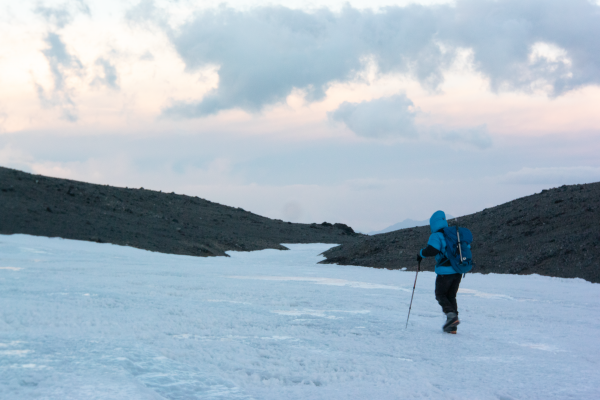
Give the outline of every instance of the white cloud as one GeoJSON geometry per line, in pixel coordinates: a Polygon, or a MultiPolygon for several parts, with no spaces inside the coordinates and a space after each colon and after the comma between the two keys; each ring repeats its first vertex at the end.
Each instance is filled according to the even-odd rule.
{"type": "Polygon", "coordinates": [[[62,28],[71,22],[72,22],[73,16],[66,7],[58,8],[45,7],[40,5],[35,9],[35,12],[41,16],[52,25],[56,26],[58,28],[62,28]]]}
{"type": "Polygon", "coordinates": [[[535,168],[523,168],[517,171],[509,172],[500,178],[501,183],[512,184],[533,184],[552,185],[575,184],[591,183],[600,181],[600,167],[582,166],[574,167],[557,167],[535,168]]]}
{"type": "Polygon", "coordinates": [[[583,86],[600,84],[600,48],[596,38],[600,36],[600,13],[597,6],[586,0],[563,1],[559,0],[506,0],[502,1],[460,0],[454,5],[387,7],[377,12],[355,9],[348,5],[337,13],[325,8],[306,11],[277,6],[267,6],[240,11],[226,6],[198,11],[182,25],[174,28],[165,23],[164,10],[157,10],[153,2],[146,0],[128,13],[131,20],[155,20],[166,33],[190,72],[214,65],[218,66],[219,86],[199,99],[176,101],[165,109],[165,114],[180,117],[200,117],[217,113],[222,110],[238,108],[251,112],[258,112],[268,105],[280,103],[295,89],[305,90],[308,101],[320,100],[329,86],[336,82],[354,80],[365,66],[361,61],[367,58],[375,61],[380,74],[402,74],[416,79],[426,88],[437,90],[444,79],[444,74],[463,49],[470,49],[475,70],[487,77],[494,90],[532,91],[543,87],[553,97],[583,86]]]}
{"type": "Polygon", "coordinates": [[[56,107],[61,109],[63,118],[69,121],[74,122],[78,120],[77,104],[75,103],[73,94],[74,88],[66,82],[70,77],[74,76],[78,77],[84,74],[85,69],[79,58],[70,52],[58,31],[71,24],[78,13],[82,13],[90,16],[89,6],[82,0],[75,0],[57,7],[45,7],[40,4],[35,8],[34,12],[45,20],[51,27],[46,33],[44,41],[47,46],[42,52],[48,63],[53,80],[53,86],[51,90],[45,89],[40,83],[35,82],[38,97],[43,107],[49,108],[56,107]]]}
{"type": "Polygon", "coordinates": [[[545,141],[550,150],[545,155],[530,151],[540,142],[522,141],[507,148],[501,144],[485,152],[474,152],[469,149],[455,148],[442,141],[420,144],[413,141],[390,143],[374,140],[343,143],[336,141],[314,141],[298,144],[266,137],[245,137],[224,133],[217,135],[185,135],[173,133],[158,136],[106,134],[84,136],[21,132],[0,136],[0,165],[47,175],[111,185],[143,188],[194,195],[224,204],[245,209],[268,217],[305,223],[326,221],[347,223],[354,228],[366,232],[380,229],[407,218],[423,221],[439,208],[455,216],[469,214],[555,185],[600,181],[600,168],[594,167],[525,169],[502,176],[504,171],[517,170],[526,163],[542,164],[576,162],[584,158],[592,160],[596,149],[590,147],[588,155],[579,151],[568,159],[570,140],[565,138],[558,142],[545,141]]]}
{"type": "Polygon", "coordinates": [[[60,35],[52,32],[47,34],[45,41],[48,47],[42,51],[49,65],[53,80],[53,87],[49,96],[46,90],[40,84],[36,84],[37,91],[39,99],[43,107],[58,107],[62,110],[63,116],[66,120],[75,121],[78,119],[77,108],[73,98],[73,88],[67,84],[67,80],[71,75],[80,76],[83,72],[83,66],[79,59],[68,51],[60,35]]]}
{"type": "Polygon", "coordinates": [[[424,25],[422,20],[436,18],[433,11],[427,8],[419,8],[425,15],[421,18],[398,7],[380,14],[346,7],[338,14],[324,8],[309,12],[274,6],[241,11],[225,7],[198,12],[191,20],[176,30],[168,32],[174,46],[191,72],[210,65],[218,65],[219,86],[197,102],[177,102],[165,110],[166,115],[191,117],[210,115],[226,109],[240,108],[250,112],[260,111],[264,106],[284,102],[294,89],[303,89],[308,101],[322,100],[330,83],[353,80],[364,67],[365,56],[373,56],[382,72],[400,72],[415,75],[425,84],[437,85],[441,78],[441,66],[445,58],[434,41],[435,26],[429,21],[424,25]]]}
{"type": "Polygon", "coordinates": [[[457,146],[473,146],[479,149],[485,149],[491,147],[493,142],[491,137],[485,125],[482,126],[470,127],[458,129],[451,129],[439,127],[430,128],[429,134],[433,140],[438,140],[457,146]]]}
{"type": "Polygon", "coordinates": [[[485,125],[455,129],[451,129],[438,126],[423,126],[415,124],[415,116],[419,113],[412,101],[403,94],[356,103],[344,102],[335,110],[328,113],[329,120],[342,123],[359,136],[376,139],[394,139],[403,138],[414,139],[418,137],[425,140],[441,142],[457,146],[473,146],[480,149],[485,149],[492,146],[492,139],[485,125]]]}
{"type": "Polygon", "coordinates": [[[399,94],[394,96],[356,103],[344,102],[335,110],[329,113],[328,116],[331,120],[344,123],[348,128],[360,136],[374,138],[402,137],[407,138],[413,138],[417,136],[417,132],[414,121],[415,117],[414,103],[403,94],[399,94]]]}
{"type": "Polygon", "coordinates": [[[102,57],[101,57],[96,60],[95,65],[99,67],[100,73],[96,76],[92,82],[92,86],[105,86],[112,89],[119,89],[117,71],[114,65],[108,60],[102,57]]]}

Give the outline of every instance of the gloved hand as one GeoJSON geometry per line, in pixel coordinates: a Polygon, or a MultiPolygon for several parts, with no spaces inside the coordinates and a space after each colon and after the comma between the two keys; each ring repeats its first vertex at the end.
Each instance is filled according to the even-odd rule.
{"type": "Polygon", "coordinates": [[[421,262],[423,258],[420,253],[420,251],[417,255],[417,262],[419,263],[421,262]]]}

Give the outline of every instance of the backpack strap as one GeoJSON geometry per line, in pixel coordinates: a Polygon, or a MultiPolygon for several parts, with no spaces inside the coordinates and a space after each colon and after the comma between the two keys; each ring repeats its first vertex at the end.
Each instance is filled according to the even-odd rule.
{"type": "Polygon", "coordinates": [[[451,266],[451,263],[449,259],[448,259],[444,253],[442,253],[444,258],[436,265],[439,266],[451,266]]]}

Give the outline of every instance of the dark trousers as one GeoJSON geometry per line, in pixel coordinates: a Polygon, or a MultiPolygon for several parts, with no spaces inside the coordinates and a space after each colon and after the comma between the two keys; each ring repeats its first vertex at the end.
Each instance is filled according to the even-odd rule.
{"type": "Polygon", "coordinates": [[[454,312],[458,314],[456,295],[462,278],[462,274],[443,275],[437,275],[435,287],[435,293],[436,299],[442,308],[444,313],[454,312]]]}

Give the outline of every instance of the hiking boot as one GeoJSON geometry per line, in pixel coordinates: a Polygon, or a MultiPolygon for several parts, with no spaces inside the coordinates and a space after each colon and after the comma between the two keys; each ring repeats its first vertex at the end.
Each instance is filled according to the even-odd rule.
{"type": "Polygon", "coordinates": [[[443,331],[445,332],[452,333],[456,333],[456,328],[458,324],[460,324],[457,314],[453,312],[446,313],[447,319],[443,327],[443,331]]]}

